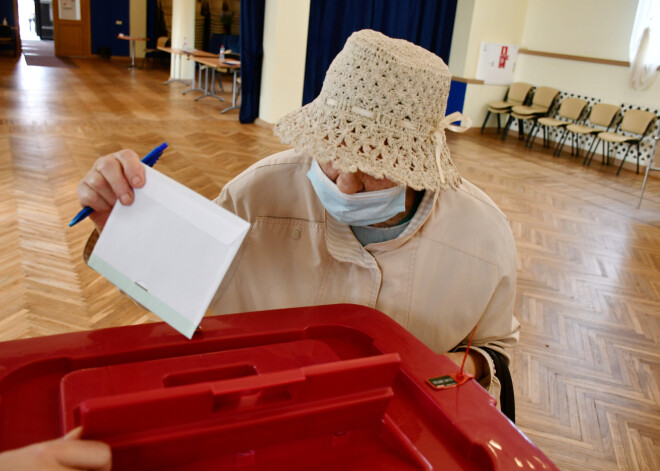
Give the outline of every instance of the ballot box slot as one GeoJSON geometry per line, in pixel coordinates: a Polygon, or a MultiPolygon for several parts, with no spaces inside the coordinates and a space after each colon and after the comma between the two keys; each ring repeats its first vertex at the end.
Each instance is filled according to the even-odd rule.
{"type": "Polygon", "coordinates": [[[256,375],[257,371],[253,364],[244,364],[221,366],[216,368],[198,369],[185,372],[168,374],[163,377],[163,385],[166,387],[173,387],[199,383],[210,382],[256,375]]]}

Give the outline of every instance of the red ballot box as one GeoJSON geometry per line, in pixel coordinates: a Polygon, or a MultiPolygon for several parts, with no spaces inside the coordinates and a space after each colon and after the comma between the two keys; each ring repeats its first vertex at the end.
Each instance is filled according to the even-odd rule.
{"type": "Polygon", "coordinates": [[[54,438],[82,424],[84,437],[104,441],[112,445],[114,470],[312,470],[558,470],[496,407],[492,398],[473,379],[455,388],[436,390],[426,380],[457,372],[457,367],[449,360],[434,353],[387,316],[367,307],[345,304],[206,317],[190,341],[163,323],[114,328],[0,343],[0,451],[54,438]]]}

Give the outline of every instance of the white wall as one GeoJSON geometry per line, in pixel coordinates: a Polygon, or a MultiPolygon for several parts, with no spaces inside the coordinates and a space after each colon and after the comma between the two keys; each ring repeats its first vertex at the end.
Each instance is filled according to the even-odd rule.
{"type": "Polygon", "coordinates": [[[310,0],[270,0],[266,2],[263,45],[264,53],[261,87],[259,118],[267,122],[275,123],[284,115],[300,107],[302,103],[310,4],[310,0]]]}
{"type": "MultiPolygon", "coordinates": [[[[130,28],[129,35],[135,37],[141,37],[143,38],[147,36],[147,0],[130,0],[129,9],[129,20],[130,28]]],[[[144,57],[144,53],[146,46],[146,42],[142,41],[136,41],[136,57],[140,58],[144,57]]]]}
{"type": "MultiPolygon", "coordinates": [[[[637,6],[638,0],[554,0],[550,2],[543,0],[529,0],[522,44],[527,49],[621,61],[628,61],[629,42],[637,6]]],[[[651,87],[644,91],[633,90],[628,84],[628,67],[566,60],[521,54],[515,74],[515,80],[546,85],[587,96],[599,98],[604,102],[615,104],[627,103],[660,109],[660,79],[656,79],[651,87]]]]}
{"type": "MultiPolygon", "coordinates": [[[[185,43],[187,48],[193,48],[195,43],[195,26],[196,0],[173,0],[172,11],[172,34],[171,43],[173,48],[183,48],[185,43]]],[[[176,61],[173,54],[171,64],[171,77],[182,79],[192,79],[195,69],[194,61],[181,57],[176,61]],[[181,68],[180,73],[176,66],[179,59],[181,62],[181,68]]]]}
{"type": "Polygon", "coordinates": [[[458,0],[456,17],[450,54],[449,66],[453,75],[465,78],[473,78],[476,74],[479,52],[482,41],[506,44],[519,44],[523,34],[523,30],[528,0],[458,0]]]}
{"type": "Polygon", "coordinates": [[[638,0],[528,0],[527,12],[524,21],[523,46],[529,49],[558,53],[628,61],[628,46],[638,0]]]}
{"type": "MultiPolygon", "coordinates": [[[[491,42],[504,44],[519,45],[522,39],[527,9],[528,0],[458,0],[457,9],[449,61],[449,67],[453,76],[468,79],[474,79],[476,74],[479,53],[482,42],[491,42]]],[[[507,86],[481,85],[467,84],[463,113],[473,119],[473,125],[481,125],[485,116],[485,103],[502,98],[506,91],[507,86]]],[[[494,119],[491,124],[495,123],[494,119]]]]}
{"type": "MultiPolygon", "coordinates": [[[[450,57],[450,68],[455,75],[469,79],[475,77],[480,41],[516,44],[528,50],[628,62],[629,40],[638,0],[458,0],[458,13],[471,14],[468,45],[463,47],[467,56],[463,59],[450,57]]],[[[630,88],[627,81],[628,67],[522,54],[520,53],[514,73],[514,80],[549,86],[587,96],[599,98],[604,102],[615,104],[627,103],[660,109],[660,78],[647,91],[637,91],[630,88]]],[[[485,117],[487,102],[502,97],[507,87],[468,84],[463,111],[479,126],[485,117]]],[[[465,33],[455,29],[454,40],[464,37],[465,33]]],[[[456,25],[462,27],[468,20],[457,17],[456,25]]],[[[488,125],[495,126],[494,118],[488,125]]],[[[452,55],[456,47],[452,43],[452,55]]]]}

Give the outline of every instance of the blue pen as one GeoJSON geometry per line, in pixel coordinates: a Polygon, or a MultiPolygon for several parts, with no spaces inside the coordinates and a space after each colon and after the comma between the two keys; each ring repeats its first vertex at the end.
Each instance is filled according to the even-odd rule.
{"type": "MultiPolygon", "coordinates": [[[[164,150],[168,147],[168,143],[163,143],[154,149],[145,156],[141,161],[144,164],[151,167],[156,163],[164,150]]],[[[91,214],[94,210],[90,207],[86,206],[75,216],[69,224],[69,228],[70,227],[76,224],[84,219],[91,214]]]]}

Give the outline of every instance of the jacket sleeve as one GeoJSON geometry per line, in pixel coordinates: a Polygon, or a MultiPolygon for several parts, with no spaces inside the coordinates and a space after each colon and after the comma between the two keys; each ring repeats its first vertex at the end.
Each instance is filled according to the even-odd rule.
{"type": "MultiPolygon", "coordinates": [[[[484,360],[485,370],[480,382],[495,398],[500,399],[501,381],[492,357],[487,350],[498,353],[508,366],[510,362],[510,357],[508,349],[516,345],[519,339],[520,324],[514,316],[515,290],[517,277],[516,254],[515,244],[512,233],[502,248],[509,254],[504,258],[505,262],[500,268],[501,275],[488,303],[479,321],[471,349],[482,356],[484,360]]],[[[465,350],[469,339],[468,335],[453,351],[465,350]]]]}

